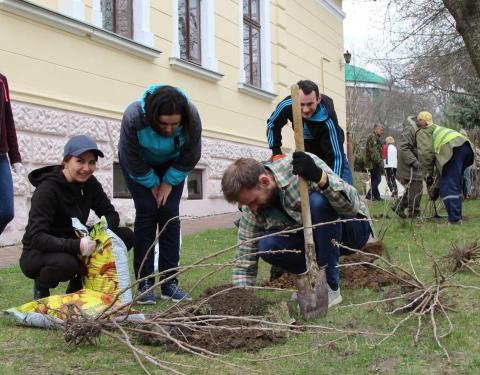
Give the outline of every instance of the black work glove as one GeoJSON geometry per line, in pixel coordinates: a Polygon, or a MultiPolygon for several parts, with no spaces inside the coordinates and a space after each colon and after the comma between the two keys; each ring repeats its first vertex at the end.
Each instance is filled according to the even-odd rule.
{"type": "Polygon", "coordinates": [[[428,176],[426,179],[426,184],[427,188],[430,188],[433,184],[434,182],[434,178],[432,176],[428,176]]]}
{"type": "Polygon", "coordinates": [[[299,175],[308,181],[312,181],[318,183],[322,176],[322,169],[316,165],[313,159],[308,155],[304,152],[299,151],[295,151],[292,156],[292,164],[293,168],[292,172],[296,175],[299,175]]]}

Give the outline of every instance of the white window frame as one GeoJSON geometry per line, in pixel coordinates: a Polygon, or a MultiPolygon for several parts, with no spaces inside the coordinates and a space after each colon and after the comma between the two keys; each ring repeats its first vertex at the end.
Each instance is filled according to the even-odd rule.
{"type": "Polygon", "coordinates": [[[172,25],[173,29],[172,48],[171,56],[169,62],[172,68],[199,77],[212,81],[219,81],[224,75],[218,72],[218,62],[215,49],[215,0],[201,0],[200,3],[201,57],[201,65],[195,64],[180,58],[180,51],[178,23],[178,0],[172,0],[172,25]]]}
{"type": "Polygon", "coordinates": [[[271,67],[272,63],[271,56],[271,49],[270,0],[260,0],[260,26],[261,24],[260,37],[261,75],[261,87],[256,87],[246,83],[246,77],[244,67],[244,59],[243,54],[244,50],[243,45],[243,0],[239,0],[239,21],[240,43],[239,47],[240,57],[240,81],[237,88],[242,92],[269,101],[275,99],[277,95],[274,92],[274,87],[272,77],[272,71],[271,67]]]}
{"type": "MultiPolygon", "coordinates": [[[[85,38],[89,38],[97,42],[143,58],[152,60],[158,58],[162,52],[153,46],[153,34],[151,40],[152,47],[144,43],[149,41],[139,42],[126,38],[101,28],[102,20],[98,13],[100,9],[100,4],[99,0],[92,0],[97,6],[97,14],[93,14],[92,21],[88,23],[60,12],[51,10],[28,1],[8,0],[0,0],[0,10],[17,15],[17,16],[33,20],[35,23],[39,23],[85,38]]],[[[144,1],[142,9],[149,13],[149,8],[150,0],[133,0],[137,7],[144,1]]],[[[64,11],[69,11],[64,7],[64,11]]],[[[77,10],[82,8],[72,8],[77,10]]],[[[150,17],[145,17],[148,21],[150,17]]]]}
{"type": "MultiPolygon", "coordinates": [[[[134,41],[150,47],[154,47],[154,36],[150,29],[150,0],[133,0],[132,4],[133,10],[133,39],[134,41]]],[[[97,27],[102,28],[103,26],[103,16],[101,10],[100,0],[92,0],[92,24],[97,27]]],[[[63,0],[66,1],[77,1],[75,0],[63,0]]]]}

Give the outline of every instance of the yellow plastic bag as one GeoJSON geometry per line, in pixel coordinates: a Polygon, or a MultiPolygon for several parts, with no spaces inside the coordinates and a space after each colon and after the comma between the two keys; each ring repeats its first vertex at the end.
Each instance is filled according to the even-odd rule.
{"type": "Polygon", "coordinates": [[[89,232],[77,219],[72,220],[72,224],[77,231],[89,236],[98,243],[96,249],[89,257],[82,257],[83,270],[82,271],[82,279],[84,288],[85,288],[115,296],[123,290],[124,292],[119,297],[120,301],[124,303],[129,303],[132,299],[131,290],[127,288],[130,286],[130,279],[128,261],[128,252],[125,245],[118,236],[109,229],[106,220],[103,216],[92,228],[89,232]]]}
{"type": "MultiPolygon", "coordinates": [[[[94,316],[104,311],[113,301],[113,297],[107,294],[87,289],[82,290],[69,294],[55,295],[30,302],[17,307],[6,310],[5,314],[15,316],[23,325],[51,328],[62,324],[67,318],[69,314],[74,314],[79,311],[90,316],[94,316]]],[[[113,307],[119,307],[123,304],[116,302],[113,307]]]]}

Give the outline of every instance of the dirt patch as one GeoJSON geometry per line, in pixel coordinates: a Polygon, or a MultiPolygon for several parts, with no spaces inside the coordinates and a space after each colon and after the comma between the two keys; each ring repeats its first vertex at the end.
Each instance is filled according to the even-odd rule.
{"type": "MultiPolygon", "coordinates": [[[[368,265],[354,265],[356,266],[340,267],[340,284],[342,288],[362,288],[366,287],[376,289],[395,283],[397,279],[389,274],[382,271],[375,267],[368,265]]],[[[295,275],[285,272],[282,276],[265,284],[265,286],[286,289],[295,289],[295,275]]],[[[339,259],[341,264],[365,262],[372,263],[375,261],[375,257],[358,253],[347,256],[343,256],[339,259]]],[[[379,241],[366,244],[361,250],[370,254],[383,255],[385,252],[385,247],[383,243],[379,241]]]]}
{"type": "MultiPolygon", "coordinates": [[[[262,348],[285,342],[285,333],[261,329],[267,326],[262,326],[258,323],[241,319],[235,317],[255,316],[260,317],[267,313],[268,308],[274,304],[266,299],[256,296],[253,290],[243,289],[233,289],[220,292],[231,287],[229,285],[208,289],[204,295],[184,308],[182,313],[169,314],[168,318],[179,317],[184,317],[188,323],[195,322],[195,324],[174,325],[160,328],[153,326],[152,332],[158,332],[162,330],[167,330],[170,336],[175,340],[217,353],[223,353],[235,350],[241,350],[249,352],[255,352],[262,348]],[[227,315],[227,318],[215,318],[207,319],[196,318],[204,315],[227,315]]],[[[170,340],[147,334],[139,338],[143,344],[158,345],[163,345],[172,350],[182,350],[170,340]]]]}
{"type": "MultiPolygon", "coordinates": [[[[283,334],[266,331],[255,328],[256,324],[248,322],[232,319],[220,322],[223,329],[205,329],[195,330],[184,327],[177,327],[170,333],[174,338],[216,353],[223,353],[235,350],[242,350],[248,352],[255,352],[262,348],[285,342],[285,337],[283,334]]],[[[172,348],[178,349],[176,346],[168,345],[172,348]]]]}
{"type": "Polygon", "coordinates": [[[272,305],[272,302],[266,299],[256,296],[254,290],[238,288],[227,290],[232,287],[231,284],[207,289],[203,295],[193,305],[202,305],[201,311],[213,315],[251,316],[252,315],[259,316],[264,315],[267,311],[268,307],[272,305]]]}
{"type": "Polygon", "coordinates": [[[296,283],[295,281],[296,277],[293,273],[286,272],[279,277],[266,283],[265,286],[274,288],[289,289],[296,289],[296,283]]]}
{"type": "MultiPolygon", "coordinates": [[[[341,287],[350,289],[355,288],[362,288],[366,287],[376,289],[395,283],[398,279],[391,275],[373,266],[366,264],[358,265],[340,268],[340,283],[341,287]]],[[[376,257],[358,253],[348,256],[342,257],[340,263],[343,264],[349,264],[363,262],[374,263],[376,257]]],[[[385,252],[385,246],[381,241],[366,244],[361,250],[367,253],[379,255],[383,255],[385,252]]]]}

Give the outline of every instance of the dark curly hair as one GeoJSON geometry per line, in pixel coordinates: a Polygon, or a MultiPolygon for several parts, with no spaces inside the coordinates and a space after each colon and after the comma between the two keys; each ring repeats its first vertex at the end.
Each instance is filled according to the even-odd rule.
{"type": "Polygon", "coordinates": [[[181,115],[181,124],[183,127],[185,136],[188,138],[193,129],[193,115],[188,100],[176,87],[165,85],[157,88],[154,92],[147,96],[145,103],[145,116],[148,123],[153,127],[157,126],[160,116],[177,114],[181,115]]]}

